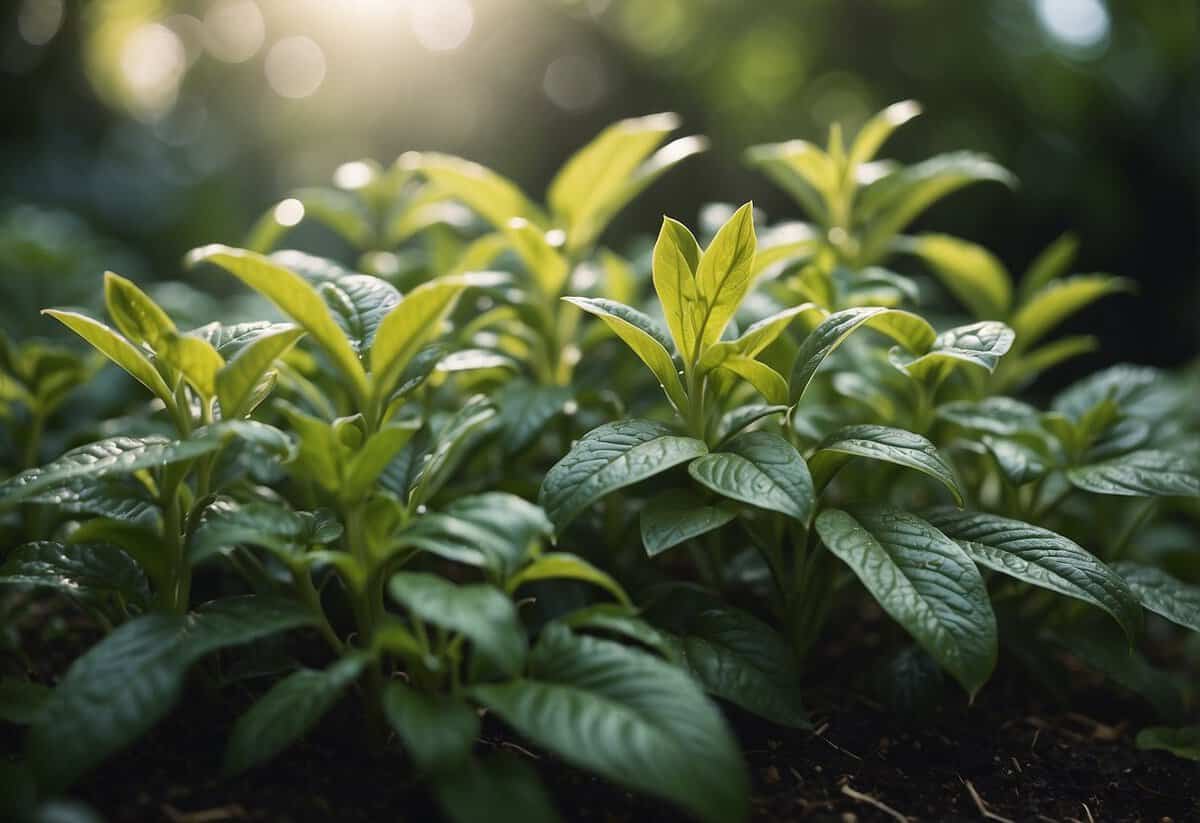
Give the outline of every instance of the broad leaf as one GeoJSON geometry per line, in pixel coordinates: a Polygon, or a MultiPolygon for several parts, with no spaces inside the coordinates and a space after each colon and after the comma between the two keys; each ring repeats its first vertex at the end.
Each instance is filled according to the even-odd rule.
{"type": "Polygon", "coordinates": [[[585,435],[545,476],[539,494],[539,503],[560,533],[584,509],[611,492],[665,471],[707,453],[707,448],[701,440],[676,435],[667,425],[645,420],[626,420],[603,425],[585,435]]]}
{"type": "Polygon", "coordinates": [[[508,587],[510,592],[514,592],[522,585],[539,580],[556,579],[570,579],[595,585],[607,591],[622,605],[633,607],[630,599],[618,582],[607,573],[578,556],[562,552],[551,552],[538,557],[509,580],[508,587]]]}
{"type": "Polygon", "coordinates": [[[405,447],[420,427],[420,420],[403,420],[386,424],[365,440],[346,465],[345,476],[338,492],[342,500],[356,501],[364,498],[371,492],[380,476],[394,457],[405,447]]]}
{"type": "Polygon", "coordinates": [[[225,754],[224,773],[234,775],[265,763],[308,733],[334,704],[344,691],[358,676],[366,662],[362,656],[350,656],[338,661],[325,670],[302,669],[287,676],[278,682],[244,714],[234,724],[225,754]]]}
{"type": "Polygon", "coordinates": [[[932,327],[917,315],[902,311],[879,307],[845,309],[830,315],[805,338],[796,357],[789,382],[791,403],[795,404],[802,396],[822,362],[858,328],[865,326],[888,336],[910,351],[920,353],[927,351],[937,336],[932,327]]]}
{"type": "Polygon", "coordinates": [[[144,469],[151,469],[194,458],[218,450],[222,444],[220,438],[199,436],[186,440],[171,440],[163,436],[151,435],[142,438],[114,437],[72,449],[45,466],[24,471],[0,485],[0,505],[26,499],[46,489],[82,478],[93,479],[115,475],[128,474],[144,469]]]}
{"type": "Polygon", "coordinates": [[[161,513],[156,502],[144,486],[135,482],[126,482],[120,478],[108,478],[94,479],[83,477],[73,482],[48,488],[24,499],[30,502],[52,505],[64,512],[98,515],[138,526],[155,527],[161,520],[161,513]]]}
{"type": "Polygon", "coordinates": [[[709,693],[729,701],[776,724],[797,728],[809,727],[808,716],[800,700],[802,690],[794,653],[786,640],[771,627],[748,613],[732,608],[706,610],[688,621],[686,632],[679,639],[686,666],[709,693]]]}
{"type": "Polygon", "coordinates": [[[488,568],[497,580],[507,581],[541,542],[549,540],[553,528],[540,508],[514,495],[502,492],[489,492],[457,499],[440,512],[432,512],[418,518],[398,536],[397,542],[402,545],[414,546],[449,560],[488,568]]]}
{"type": "Polygon", "coordinates": [[[110,271],[105,273],[104,280],[105,305],[109,315],[122,334],[135,345],[146,345],[155,350],[167,335],[176,331],[173,321],[149,296],[129,280],[110,271]]]}
{"type": "Polygon", "coordinates": [[[941,508],[922,514],[929,522],[958,543],[974,561],[986,567],[1024,582],[1094,605],[1110,614],[1122,628],[1131,642],[1138,636],[1142,623],[1142,611],[1131,589],[1120,576],[1094,556],[1072,541],[1054,532],[1019,521],[994,515],[941,508]]]}
{"type": "Polygon", "coordinates": [[[480,394],[467,399],[456,413],[437,430],[434,447],[421,456],[421,464],[414,474],[409,495],[409,507],[415,508],[428,502],[445,484],[454,470],[465,457],[468,450],[496,417],[496,409],[488,399],[480,394]]]}
{"type": "Polygon", "coordinates": [[[1145,608],[1177,624],[1200,633],[1200,586],[1183,582],[1156,567],[1130,562],[1122,562],[1114,566],[1114,570],[1122,577],[1134,594],[1145,608]]]}
{"type": "Polygon", "coordinates": [[[412,614],[414,618],[460,633],[472,642],[476,651],[490,661],[497,669],[508,674],[516,674],[523,666],[526,653],[526,638],[512,602],[497,588],[484,584],[457,585],[433,574],[414,572],[403,572],[393,575],[388,584],[388,590],[392,598],[412,614]]]}
{"type": "Polygon", "coordinates": [[[315,342],[324,349],[340,372],[344,375],[360,398],[365,398],[367,391],[366,375],[352,346],[317,290],[298,274],[270,259],[249,251],[211,244],[194,250],[187,256],[190,264],[209,262],[221,267],[266,297],[309,333],[315,342]]]}
{"type": "Polygon", "coordinates": [[[603,639],[577,635],[562,626],[548,626],[530,658],[529,675],[522,681],[473,687],[471,694],[530,740],[574,764],[636,790],[658,795],[676,804],[707,823],[736,823],[747,818],[747,776],[735,743],[719,713],[685,672],[653,656],[603,639]]]}
{"type": "Polygon", "coordinates": [[[931,348],[924,354],[914,357],[893,349],[890,353],[891,361],[915,379],[936,386],[956,368],[964,364],[985,369],[989,372],[994,371],[1002,356],[1010,350],[1014,340],[1013,330],[1002,323],[991,320],[950,329],[938,335],[931,348]]]}
{"type": "Polygon", "coordinates": [[[503,429],[502,442],[506,454],[516,454],[522,452],[538,437],[552,419],[563,411],[572,394],[571,389],[565,386],[538,384],[519,378],[508,382],[493,396],[499,408],[499,419],[503,429]]]}
{"type": "Polygon", "coordinates": [[[52,541],[35,541],[17,547],[10,551],[0,567],[0,584],[26,585],[52,588],[85,601],[96,601],[116,594],[132,603],[143,604],[149,602],[149,591],[145,574],[128,554],[115,546],[100,544],[65,544],[52,541]]]}
{"type": "Polygon", "coordinates": [[[569,297],[564,299],[593,315],[599,316],[616,335],[621,338],[650,369],[657,379],[675,409],[682,413],[688,408],[688,400],[674,363],[669,352],[656,338],[646,331],[640,318],[632,317],[636,310],[607,300],[569,297]]]}
{"type": "Polygon", "coordinates": [[[952,467],[940,454],[934,444],[924,437],[909,431],[892,427],[865,424],[845,427],[834,432],[818,444],[809,464],[817,489],[823,488],[842,466],[856,456],[895,464],[916,470],[936,480],[948,489],[958,504],[963,505],[963,497],[952,467]]]}
{"type": "Polygon", "coordinates": [[[649,556],[653,557],[688,540],[714,530],[733,520],[737,513],[737,506],[729,501],[710,501],[689,489],[671,489],[652,498],[642,510],[640,517],[640,529],[644,547],[649,556]]]}
{"type": "Polygon", "coordinates": [[[838,510],[827,510],[817,517],[816,528],[827,548],[849,566],[886,612],[901,624],[934,659],[973,696],[989,678],[997,658],[997,629],[986,587],[973,561],[959,545],[919,517],[892,509],[881,508],[861,511],[854,515],[838,510]]]}
{"type": "Polygon", "coordinates": [[[308,623],[312,617],[306,609],[289,601],[250,596],[214,601],[187,615],[150,614],[123,624],[75,661],[43,707],[31,729],[28,741],[28,757],[39,775],[41,784],[52,790],[60,790],[112,754],[124,748],[154,726],[171,709],[181,693],[185,673],[194,661],[219,648],[245,643],[308,623]]]}
{"type": "Polygon", "coordinates": [[[450,696],[419,691],[401,682],[395,681],[387,686],[383,696],[383,707],[389,723],[397,731],[409,755],[420,770],[427,773],[444,771],[465,765],[480,731],[480,720],[474,708],[458,699],[450,696]]]}
{"type": "Polygon", "coordinates": [[[815,499],[812,479],[805,461],[791,444],[778,435],[763,431],[755,431],[736,436],[723,445],[720,450],[701,457],[688,464],[689,474],[704,486],[725,497],[755,506],[784,514],[805,524],[812,513],[815,499]]]}
{"type": "Polygon", "coordinates": [[[240,505],[232,504],[212,507],[206,511],[188,544],[188,559],[194,564],[218,553],[230,551],[238,545],[252,545],[267,549],[288,561],[314,546],[331,543],[339,538],[343,528],[326,510],[314,513],[293,511],[276,504],[264,502],[252,502],[240,505]]]}
{"type": "Polygon", "coordinates": [[[553,297],[559,295],[570,273],[569,261],[548,240],[545,231],[521,218],[514,218],[504,228],[504,234],[533,279],[533,282],[542,294],[553,297]]]}
{"type": "Polygon", "coordinates": [[[717,367],[727,358],[738,355],[753,359],[778,338],[797,315],[810,313],[818,314],[820,310],[813,304],[806,303],[773,314],[754,323],[733,340],[718,342],[706,350],[700,363],[700,369],[705,370],[717,367]]]}
{"type": "Polygon", "coordinates": [[[317,284],[317,290],[355,351],[361,355],[371,349],[381,322],[401,302],[401,295],[390,283],[378,277],[348,272],[336,279],[317,284]]]}
{"type": "Polygon", "coordinates": [[[771,405],[786,405],[789,399],[788,385],[782,376],[768,365],[748,357],[736,355],[725,358],[719,367],[745,380],[771,405]]]}
{"type": "Polygon", "coordinates": [[[1102,462],[1067,469],[1067,477],[1074,486],[1083,490],[1099,494],[1130,496],[1200,496],[1200,460],[1190,454],[1148,449],[1130,452],[1102,462]]]}
{"type": "Polygon", "coordinates": [[[1002,396],[997,396],[978,401],[962,401],[939,405],[937,409],[937,417],[976,432],[1004,436],[1013,435],[1023,431],[1035,431],[1039,426],[1039,413],[1037,409],[1023,402],[1002,396]]]}

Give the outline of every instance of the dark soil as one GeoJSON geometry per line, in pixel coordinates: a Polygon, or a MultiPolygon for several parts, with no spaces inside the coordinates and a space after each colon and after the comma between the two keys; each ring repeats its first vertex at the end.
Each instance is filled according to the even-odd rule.
{"type": "MultiPolygon", "coordinates": [[[[1137,751],[1132,736],[1154,718],[1140,703],[1079,672],[1074,673],[1072,712],[1054,705],[1002,665],[1001,674],[986,687],[972,706],[950,689],[928,719],[898,718],[858,691],[814,683],[811,699],[815,726],[809,731],[782,730],[735,711],[729,713],[752,771],[754,821],[1040,820],[1069,821],[1200,821],[1200,767],[1160,752],[1137,751]]],[[[369,757],[361,743],[362,722],[354,701],[346,701],[306,739],[264,768],[234,779],[220,778],[220,759],[232,719],[247,707],[264,681],[249,681],[209,696],[193,687],[180,710],[154,733],[89,777],[74,793],[114,823],[257,821],[414,821],[439,820],[432,798],[408,776],[413,772],[399,751],[369,757]]],[[[566,820],[611,823],[683,820],[671,807],[629,793],[525,747],[496,724],[487,721],[479,752],[503,749],[532,760],[566,820]]],[[[852,642],[821,650],[821,679],[829,683],[862,682],[851,663],[867,655],[852,642]]]]}

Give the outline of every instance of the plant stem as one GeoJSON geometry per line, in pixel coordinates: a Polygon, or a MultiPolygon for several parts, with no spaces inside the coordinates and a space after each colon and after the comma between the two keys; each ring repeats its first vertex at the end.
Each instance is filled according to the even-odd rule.
{"type": "Polygon", "coordinates": [[[21,467],[25,469],[31,468],[37,465],[40,452],[40,446],[44,430],[45,416],[41,410],[34,410],[31,414],[31,418],[21,461],[21,467]]]}

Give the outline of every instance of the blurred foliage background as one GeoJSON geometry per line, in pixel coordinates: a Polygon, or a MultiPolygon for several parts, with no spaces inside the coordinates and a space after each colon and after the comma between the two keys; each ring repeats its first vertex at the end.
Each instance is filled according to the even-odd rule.
{"type": "Polygon", "coordinates": [[[563,159],[611,120],[661,110],[681,112],[687,131],[712,137],[712,150],[664,177],[613,225],[608,240],[655,231],[662,212],[692,223],[704,202],[753,200],[774,219],[798,216],[784,194],[744,166],[741,153],[750,144],[801,137],[821,141],[833,120],[854,128],[876,109],[907,96],[922,101],[926,114],[900,133],[885,153],[908,161],[960,147],[988,152],[1020,177],[1016,194],[995,186],[972,187],[925,214],[917,227],[948,231],[987,245],[1018,272],[1052,239],[1070,229],[1082,239],[1081,270],[1106,270],[1138,281],[1141,295],[1103,300],[1072,324],[1100,335],[1103,350],[1062,369],[1059,381],[1114,359],[1176,365],[1200,352],[1200,5],[1191,0],[388,0],[9,0],[0,13],[0,320],[13,336],[54,331],[31,312],[34,306],[85,302],[107,267],[138,278],[183,278],[181,255],[202,242],[240,242],[256,217],[293,186],[325,184],[341,162],[369,156],[388,164],[406,149],[438,149],[486,163],[539,194],[563,159]]]}

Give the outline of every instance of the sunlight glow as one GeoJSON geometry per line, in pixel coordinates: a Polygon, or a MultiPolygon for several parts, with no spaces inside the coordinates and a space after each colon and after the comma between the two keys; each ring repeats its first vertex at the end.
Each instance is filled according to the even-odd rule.
{"type": "Polygon", "coordinates": [[[355,161],[342,164],[334,172],[334,184],[340,188],[347,190],[354,190],[362,188],[371,182],[375,177],[375,171],[368,163],[360,161],[355,161]]]}
{"type": "Polygon", "coordinates": [[[449,51],[457,48],[465,42],[474,25],[474,12],[468,0],[414,0],[411,10],[411,22],[415,36],[420,44],[430,51],[449,51]]]}
{"type": "Polygon", "coordinates": [[[204,14],[205,45],[210,54],[217,59],[231,63],[243,62],[254,56],[265,43],[265,23],[258,5],[252,0],[219,0],[204,14]]]}
{"type": "Polygon", "coordinates": [[[186,50],[178,35],[165,25],[152,23],[139,26],[125,39],[120,58],[121,74],[132,100],[140,115],[153,118],[167,111],[173,104],[178,93],[179,84],[187,66],[186,50]]]}
{"type": "Polygon", "coordinates": [[[282,97],[293,99],[305,98],[315,93],[325,78],[326,64],[324,53],[318,44],[306,36],[290,36],[280,40],[269,50],[264,70],[271,88],[282,97]]]}

